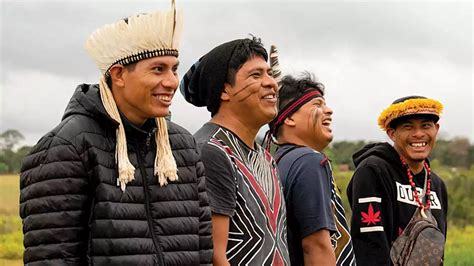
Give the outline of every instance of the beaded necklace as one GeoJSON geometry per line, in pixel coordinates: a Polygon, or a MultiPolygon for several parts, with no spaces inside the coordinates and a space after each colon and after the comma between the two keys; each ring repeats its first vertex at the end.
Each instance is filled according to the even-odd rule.
{"type": "Polygon", "coordinates": [[[406,162],[401,156],[400,158],[403,165],[406,169],[407,170],[407,174],[412,190],[413,195],[418,205],[421,209],[421,213],[425,218],[426,216],[423,210],[426,210],[430,208],[431,200],[430,201],[431,178],[431,174],[430,176],[431,171],[426,161],[423,162],[425,171],[426,171],[427,176],[426,185],[426,195],[425,193],[426,200],[426,204],[423,204],[419,197],[418,192],[415,185],[411,171],[406,162]]]}

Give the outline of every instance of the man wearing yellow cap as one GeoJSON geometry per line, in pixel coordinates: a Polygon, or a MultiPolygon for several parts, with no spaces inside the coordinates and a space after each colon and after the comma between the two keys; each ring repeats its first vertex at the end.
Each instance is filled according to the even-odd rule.
{"type": "Polygon", "coordinates": [[[100,84],[80,84],[76,90],[59,125],[43,137],[23,162],[20,184],[21,188],[20,204],[25,246],[24,264],[75,265],[196,265],[212,263],[211,217],[203,177],[204,170],[197,151],[193,137],[183,128],[165,119],[169,112],[169,107],[177,87],[178,48],[182,24],[181,14],[177,12],[173,1],[171,11],[136,15],[102,27],[95,31],[86,42],[86,49],[101,71],[100,84]]]}
{"type": "MultiPolygon", "coordinates": [[[[357,168],[347,188],[347,192],[352,211],[351,232],[356,258],[358,265],[389,265],[393,263],[397,265],[407,265],[399,262],[392,247],[401,235],[408,235],[408,231],[404,232],[411,219],[419,214],[433,222],[442,234],[446,236],[448,202],[446,186],[439,176],[431,171],[428,158],[435,144],[439,127],[438,120],[443,107],[440,102],[420,96],[408,96],[395,101],[381,113],[378,121],[380,126],[393,142],[393,146],[387,143],[379,143],[369,144],[353,155],[354,162],[357,168]]],[[[427,248],[429,249],[416,259],[423,259],[417,265],[440,265],[443,254],[444,238],[440,244],[441,250],[433,250],[439,246],[429,244],[419,247],[415,245],[414,249],[427,248]]],[[[440,240],[428,237],[428,239],[435,241],[440,240]]]]}

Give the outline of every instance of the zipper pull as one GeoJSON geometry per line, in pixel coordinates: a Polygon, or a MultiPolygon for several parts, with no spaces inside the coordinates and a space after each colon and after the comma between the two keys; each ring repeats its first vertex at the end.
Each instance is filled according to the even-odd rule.
{"type": "Polygon", "coordinates": [[[150,145],[152,134],[152,132],[148,133],[148,134],[146,142],[146,146],[149,147],[150,145]]]}

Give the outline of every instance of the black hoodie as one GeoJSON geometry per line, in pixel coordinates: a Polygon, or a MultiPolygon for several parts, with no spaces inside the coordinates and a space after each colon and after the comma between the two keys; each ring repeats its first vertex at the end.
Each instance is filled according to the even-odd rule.
{"type": "Polygon", "coordinates": [[[23,220],[24,244],[24,264],[29,265],[197,265],[212,262],[211,216],[204,184],[204,169],[199,157],[193,137],[184,129],[172,122],[168,123],[169,142],[178,168],[179,179],[161,187],[153,173],[156,150],[155,142],[151,140],[157,124],[150,118],[140,129],[123,118],[127,142],[128,156],[135,169],[134,180],[128,183],[124,192],[117,185],[118,170],[115,162],[116,130],[118,124],[106,113],[101,101],[98,86],[82,84],[76,90],[59,125],[43,137],[23,161],[20,179],[20,215],[23,220]]]}
{"type": "MultiPolygon", "coordinates": [[[[376,143],[367,145],[352,156],[356,166],[356,170],[347,188],[347,194],[352,209],[351,232],[356,258],[358,265],[390,265],[390,249],[392,244],[405,228],[418,206],[413,197],[406,170],[400,161],[400,157],[396,150],[388,143],[376,143]]],[[[446,235],[446,220],[448,205],[447,191],[444,183],[435,173],[431,171],[431,211],[437,222],[440,230],[446,235]]],[[[414,181],[420,193],[424,186],[425,176],[425,169],[414,177],[414,181]]]]}

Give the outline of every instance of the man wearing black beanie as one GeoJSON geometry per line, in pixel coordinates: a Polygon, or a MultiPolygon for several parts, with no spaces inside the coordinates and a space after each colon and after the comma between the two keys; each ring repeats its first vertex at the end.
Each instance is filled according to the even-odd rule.
{"type": "Polygon", "coordinates": [[[261,127],[271,121],[277,113],[276,96],[277,84],[273,78],[271,69],[267,62],[268,56],[260,41],[253,39],[240,39],[221,44],[199,59],[186,74],[181,83],[180,89],[186,100],[196,106],[206,106],[211,114],[212,119],[194,134],[201,151],[201,157],[206,169],[207,187],[212,213],[214,252],[214,265],[270,265],[288,265],[289,261],[286,239],[286,212],[284,200],[277,173],[276,165],[269,153],[254,141],[261,127]]]}

